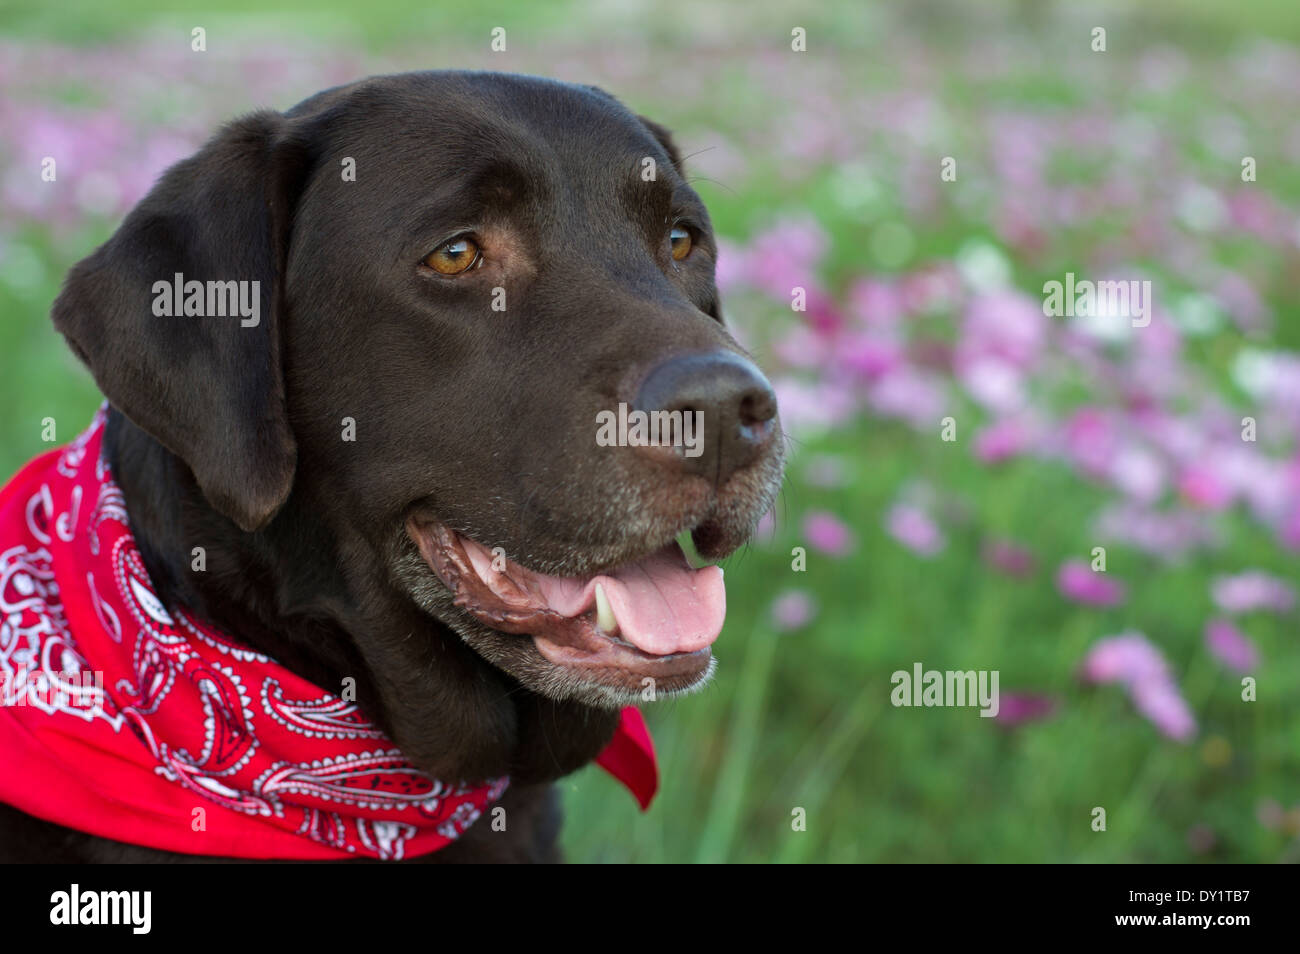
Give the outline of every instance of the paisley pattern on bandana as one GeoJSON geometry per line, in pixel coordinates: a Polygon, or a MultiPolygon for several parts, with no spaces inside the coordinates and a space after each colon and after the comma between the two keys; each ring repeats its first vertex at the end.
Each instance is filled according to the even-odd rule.
{"type": "Polygon", "coordinates": [[[167,608],[157,596],[132,536],[122,495],[100,453],[106,410],[101,409],[90,428],[68,447],[42,455],[0,492],[0,704],[0,799],[35,816],[105,837],[165,850],[218,856],[311,859],[359,856],[394,860],[435,851],[456,839],[504,793],[508,778],[465,783],[434,780],[413,767],[354,704],[325,691],[178,608],[167,608]]]}

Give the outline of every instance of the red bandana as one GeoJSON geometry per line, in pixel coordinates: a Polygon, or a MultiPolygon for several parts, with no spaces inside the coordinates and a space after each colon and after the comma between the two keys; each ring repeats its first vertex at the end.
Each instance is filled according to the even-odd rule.
{"type": "MultiPolygon", "coordinates": [[[[154,591],[128,526],[123,498],[99,452],[105,416],[101,408],[90,428],[68,447],[46,453],[27,465],[0,493],[0,765],[0,800],[36,817],[111,839],[174,852],[247,858],[328,859],[355,856],[395,859],[430,853],[456,839],[505,791],[508,777],[468,785],[437,781],[415,769],[353,703],[334,696],[179,609],[164,607],[154,591]]],[[[647,807],[658,783],[653,744],[637,709],[626,708],[613,740],[597,760],[647,807]]]]}

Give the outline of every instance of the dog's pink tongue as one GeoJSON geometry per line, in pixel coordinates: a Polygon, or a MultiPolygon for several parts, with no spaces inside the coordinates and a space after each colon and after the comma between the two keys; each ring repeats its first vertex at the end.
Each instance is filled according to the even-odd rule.
{"type": "Polygon", "coordinates": [[[515,618],[526,618],[527,608],[573,619],[596,609],[596,586],[602,587],[617,622],[620,638],[651,655],[665,655],[697,651],[711,645],[719,635],[727,612],[722,568],[714,566],[692,569],[675,543],[633,564],[590,578],[547,576],[511,563],[502,574],[494,570],[494,555],[480,544],[461,536],[462,543],[476,573],[503,602],[511,605],[515,618]]]}
{"type": "Polygon", "coordinates": [[[715,566],[693,569],[684,563],[679,553],[662,552],[619,571],[609,577],[596,578],[604,588],[624,639],[645,652],[658,655],[695,651],[711,645],[721,632],[726,612],[725,587],[722,568],[715,566]]]}
{"type": "Polygon", "coordinates": [[[714,566],[692,569],[674,545],[633,564],[587,580],[537,576],[537,584],[547,603],[563,616],[575,616],[595,607],[595,586],[602,586],[618,623],[620,637],[648,654],[658,655],[691,652],[710,646],[721,632],[726,610],[725,588],[722,568],[714,566]]]}

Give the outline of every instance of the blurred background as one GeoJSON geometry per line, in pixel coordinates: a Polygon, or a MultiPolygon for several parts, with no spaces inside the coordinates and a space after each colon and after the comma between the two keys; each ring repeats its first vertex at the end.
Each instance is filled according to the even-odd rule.
{"type": "Polygon", "coordinates": [[[43,449],[41,419],[55,417],[61,444],[85,426],[101,397],[47,320],[64,271],[105,239],[165,166],[193,151],[220,122],[256,107],[287,108],[317,90],[376,72],[449,67],[520,71],[599,85],[674,131],[723,242],[718,275],[728,322],[777,384],[792,454],[784,496],[753,544],[726,562],[730,606],[716,683],[705,693],[648,708],[662,758],[663,792],[645,816],[597,769],[564,780],[567,854],[576,861],[1274,862],[1300,860],[1300,649],[1295,592],[1300,550],[1300,11],[1293,2],[840,2],[624,0],[592,4],[214,1],[197,5],[0,2],[0,465],[6,476],[43,449]],[[1043,284],[1077,278],[1151,281],[1151,321],[1045,317],[1043,284]],[[892,672],[925,669],[999,671],[1001,711],[892,706],[892,672]],[[41,181],[45,156],[57,156],[58,182],[41,181]],[[790,49],[793,28],[806,29],[806,53],[790,49]],[[506,29],[506,51],[491,51],[492,28],[506,29]],[[206,30],[206,52],[191,50],[192,28],[206,30]]]}

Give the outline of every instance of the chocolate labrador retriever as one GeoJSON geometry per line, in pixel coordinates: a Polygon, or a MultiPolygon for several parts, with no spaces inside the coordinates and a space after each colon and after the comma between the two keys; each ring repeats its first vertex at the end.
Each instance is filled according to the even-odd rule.
{"type": "MultiPolygon", "coordinates": [[[[507,778],[508,827],[474,824],[428,861],[556,860],[559,811],[553,781],[592,761],[612,737],[621,705],[695,690],[709,678],[725,605],[719,568],[692,569],[676,540],[687,532],[704,558],[722,558],[743,544],[772,503],[783,473],[782,439],[772,388],[724,328],[714,278],[717,249],[706,208],[687,182],[670,135],[599,89],[500,73],[426,72],[374,78],[320,93],[285,113],[257,112],[228,125],[194,156],[170,169],[106,244],[72,270],[53,310],[55,324],[109,399],[102,446],[160,605],[209,623],[321,688],[355,684],[357,705],[416,768],[436,779],[507,778]],[[155,286],[176,277],[250,282],[256,296],[242,316],[160,316],[155,286]],[[699,441],[646,441],[622,425],[597,439],[602,414],[699,421],[699,441]],[[202,573],[193,569],[195,546],[206,552],[202,573]]],[[[184,856],[85,834],[7,807],[0,811],[0,860],[180,861],[184,856]]]]}

